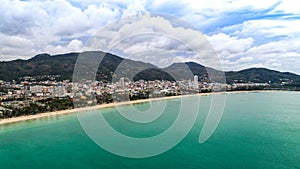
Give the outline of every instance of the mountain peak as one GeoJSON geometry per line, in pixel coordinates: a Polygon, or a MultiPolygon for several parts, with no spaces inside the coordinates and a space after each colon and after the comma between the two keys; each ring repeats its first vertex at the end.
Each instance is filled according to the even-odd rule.
{"type": "Polygon", "coordinates": [[[36,55],[30,59],[28,60],[39,60],[51,57],[51,55],[47,53],[44,53],[36,55]]]}
{"type": "Polygon", "coordinates": [[[182,66],[186,65],[190,67],[199,67],[204,68],[206,67],[198,63],[194,62],[176,62],[174,63],[167,67],[167,68],[174,67],[182,66]]]}
{"type": "Polygon", "coordinates": [[[235,71],[225,72],[201,65],[201,64],[194,62],[181,62],[174,63],[166,68],[160,69],[152,64],[123,58],[116,55],[99,51],[86,51],[88,52],[76,53],[69,53],[56,55],[52,55],[45,53],[37,55],[28,60],[23,60],[4,62],[0,62],[0,79],[6,81],[16,80],[22,77],[27,76],[56,75],[60,75],[61,79],[59,80],[71,79],[78,56],[82,54],[88,54],[85,56],[97,57],[102,56],[105,54],[99,66],[96,79],[107,81],[111,80],[114,75],[114,72],[118,69],[121,74],[119,76],[124,78],[128,74],[136,74],[140,72],[140,70],[144,70],[143,72],[135,77],[135,80],[142,79],[152,80],[165,79],[170,79],[169,75],[173,76],[177,80],[185,80],[192,79],[194,75],[198,75],[199,78],[208,76],[208,73],[215,75],[220,73],[225,74],[228,83],[240,80],[247,82],[265,82],[280,83],[284,80],[290,82],[300,82],[300,76],[292,73],[281,72],[264,68],[252,68],[239,71],[235,71]],[[120,64],[122,64],[120,68],[120,64]]]}

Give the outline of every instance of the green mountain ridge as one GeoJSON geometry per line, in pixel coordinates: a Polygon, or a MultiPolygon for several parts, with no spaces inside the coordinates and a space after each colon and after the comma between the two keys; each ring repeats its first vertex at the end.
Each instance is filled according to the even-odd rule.
{"type": "Polygon", "coordinates": [[[86,62],[86,70],[90,69],[88,64],[94,64],[93,62],[101,60],[96,75],[96,80],[109,81],[117,80],[122,77],[128,77],[129,79],[138,80],[142,79],[145,80],[184,80],[193,79],[193,75],[198,75],[201,80],[206,81],[212,80],[221,82],[225,74],[227,84],[238,81],[238,82],[277,83],[287,82],[288,83],[295,83],[299,84],[300,80],[300,76],[299,75],[287,72],[281,72],[264,68],[252,68],[239,71],[229,71],[225,72],[204,66],[195,62],[175,63],[165,68],[159,68],[153,64],[123,58],[116,55],[99,51],[92,51],[88,52],[59,54],[60,55],[39,54],[28,60],[20,60],[20,59],[12,61],[0,62],[0,80],[8,81],[17,80],[23,77],[28,76],[59,75],[59,80],[72,80],[74,68],[79,57],[87,58],[86,60],[90,58],[90,63],[86,62]]]}

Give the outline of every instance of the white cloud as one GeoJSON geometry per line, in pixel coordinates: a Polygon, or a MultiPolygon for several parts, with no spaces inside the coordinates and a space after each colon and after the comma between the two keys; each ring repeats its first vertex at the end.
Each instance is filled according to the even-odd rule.
{"type": "Polygon", "coordinates": [[[248,63],[254,60],[253,57],[244,57],[240,58],[237,62],[240,63],[248,63]]]}
{"type": "MultiPolygon", "coordinates": [[[[251,1],[245,0],[206,0],[196,1],[188,0],[184,1],[162,0],[145,1],[131,0],[127,1],[117,0],[112,1],[108,0],[99,1],[95,0],[88,1],[82,0],[74,0],[16,1],[2,0],[0,7],[0,60],[10,60],[20,58],[29,58],[38,53],[47,52],[53,54],[76,51],[82,51],[88,49],[84,45],[87,38],[94,35],[102,28],[108,24],[126,16],[148,11],[166,13],[180,17],[188,21],[199,29],[205,31],[207,37],[215,49],[226,70],[236,70],[251,67],[265,67],[300,73],[300,69],[296,66],[300,64],[300,27],[298,2],[291,0],[271,0],[267,1],[255,0],[251,1]]],[[[96,34],[102,38],[97,40],[98,49],[109,50],[120,38],[126,38],[114,48],[125,57],[145,58],[150,62],[156,63],[161,66],[167,65],[172,62],[183,61],[194,61],[203,63],[213,67],[216,59],[209,57],[213,52],[208,50],[209,46],[205,43],[200,32],[196,30],[188,29],[184,24],[171,22],[161,17],[151,17],[147,16],[119,26],[111,25],[110,29],[101,31],[102,35],[96,34]],[[188,43],[200,55],[194,55],[183,42],[188,43]],[[159,32],[160,34],[146,36],[144,32],[159,32]],[[143,35],[128,38],[132,33],[142,33],[143,35]],[[164,58],[159,58],[159,53],[164,54],[164,58]],[[150,55],[153,50],[158,51],[150,55]]]]}
{"type": "MultiPolygon", "coordinates": [[[[179,26],[174,26],[174,24],[182,23],[186,26],[185,22],[171,18],[172,22],[163,18],[166,16],[147,15],[149,14],[126,18],[106,27],[101,32],[100,30],[91,41],[88,46],[90,46],[94,49],[99,49],[119,54],[120,56],[124,56],[130,58],[137,55],[141,56],[140,53],[145,52],[150,52],[154,53],[157,51],[164,53],[168,53],[170,52],[175,56],[187,58],[191,60],[196,60],[208,66],[215,67],[221,69],[220,65],[218,63],[219,60],[215,54],[213,49],[206,37],[200,32],[191,28],[186,28],[179,26]]],[[[166,62],[166,57],[163,53],[160,58],[156,57],[151,60],[147,59],[147,61],[161,66],[171,64],[174,60],[168,57],[169,63],[166,62]]],[[[138,60],[145,61],[144,57],[139,57],[138,60]]]]}
{"type": "MultiPolygon", "coordinates": [[[[108,1],[104,3],[95,3],[97,4],[86,3],[86,7],[75,6],[66,0],[56,0],[52,1],[48,0],[42,1],[17,1],[2,0],[0,7],[1,12],[0,19],[0,33],[6,36],[17,37],[31,42],[32,47],[31,52],[24,52],[21,48],[26,51],[27,47],[19,47],[23,45],[21,42],[19,46],[14,46],[14,44],[7,44],[11,41],[6,41],[6,43],[2,43],[0,56],[0,60],[8,60],[6,58],[15,59],[9,55],[14,54],[16,58],[29,58],[36,54],[43,52],[47,52],[51,53],[55,51],[61,52],[70,47],[66,46],[71,42],[64,39],[78,39],[82,37],[88,37],[93,35],[103,26],[117,19],[126,13],[128,14],[133,13],[142,5],[141,2],[138,4],[125,4],[125,8],[117,8],[117,5],[108,1]],[[13,53],[9,54],[9,51],[14,51],[13,53]],[[27,57],[23,55],[27,53],[27,57]]],[[[122,4],[121,1],[116,3],[122,4]]]]}
{"type": "Polygon", "coordinates": [[[290,36],[299,35],[300,31],[300,20],[273,20],[264,19],[260,20],[257,20],[247,21],[243,23],[241,32],[239,32],[240,36],[262,36],[265,38],[270,38],[278,36],[290,36]]]}
{"type": "Polygon", "coordinates": [[[246,0],[205,0],[201,1],[187,0],[183,1],[177,0],[155,0],[150,2],[153,2],[151,3],[150,3],[150,7],[155,9],[158,8],[162,8],[167,6],[168,5],[177,4],[183,7],[182,8],[182,9],[187,10],[192,10],[189,12],[193,12],[198,11],[202,12],[203,11],[208,13],[206,14],[213,14],[225,12],[230,11],[234,11],[247,8],[259,9],[263,9],[267,8],[276,3],[280,1],[278,0],[271,0],[267,1],[255,0],[250,1],[246,0]]]}
{"type": "Polygon", "coordinates": [[[278,12],[283,11],[287,13],[291,13],[298,14],[300,13],[300,7],[299,9],[300,3],[299,1],[289,0],[283,0],[285,1],[281,1],[281,4],[277,6],[274,10],[274,12],[278,12]]]}
{"type": "Polygon", "coordinates": [[[252,46],[254,41],[251,37],[243,39],[239,39],[236,37],[231,37],[228,35],[221,33],[217,34],[215,34],[211,36],[208,36],[209,41],[211,42],[214,48],[218,54],[221,54],[221,56],[219,57],[230,58],[234,57],[234,55],[241,54],[245,52],[247,50],[252,46]]]}
{"type": "Polygon", "coordinates": [[[17,36],[11,36],[5,35],[0,33],[0,40],[1,38],[0,44],[1,48],[0,49],[0,54],[2,54],[1,60],[22,59],[23,59],[32,54],[35,52],[33,42],[25,38],[24,38],[17,36]]]}
{"type": "Polygon", "coordinates": [[[277,70],[284,71],[289,71],[297,73],[299,70],[298,66],[300,62],[300,50],[299,48],[300,44],[299,37],[294,37],[275,42],[271,42],[256,46],[253,46],[240,53],[225,53],[228,55],[223,56],[224,54],[222,50],[217,53],[224,57],[220,57],[222,58],[223,68],[226,70],[238,70],[246,68],[255,67],[264,67],[277,70]]]}
{"type": "Polygon", "coordinates": [[[47,45],[45,48],[45,50],[48,52],[46,53],[52,54],[67,53],[71,51],[74,52],[80,52],[85,50],[84,45],[83,47],[83,42],[77,39],[73,39],[69,44],[65,46],[57,45],[53,46],[55,45],[47,45]]]}
{"type": "MultiPolygon", "coordinates": [[[[202,30],[205,27],[209,27],[213,25],[218,22],[224,22],[224,19],[228,19],[228,13],[233,13],[238,15],[241,10],[241,14],[246,10],[253,11],[253,15],[260,10],[264,10],[269,8],[276,4],[280,4],[280,0],[270,0],[266,1],[256,0],[251,1],[245,0],[200,0],[202,1],[188,0],[183,1],[177,0],[155,0],[150,2],[147,7],[150,11],[159,12],[162,10],[172,14],[183,18],[195,25],[202,30]]],[[[240,17],[235,19],[241,19],[240,17]]]]}
{"type": "Polygon", "coordinates": [[[67,48],[71,51],[81,51],[83,46],[83,44],[80,40],[76,39],[72,40],[67,46],[67,48]]]}

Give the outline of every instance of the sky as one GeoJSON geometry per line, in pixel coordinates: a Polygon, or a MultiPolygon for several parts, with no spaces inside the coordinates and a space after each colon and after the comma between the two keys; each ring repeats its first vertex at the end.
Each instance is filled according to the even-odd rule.
{"type": "MultiPolygon", "coordinates": [[[[62,53],[86,51],[87,41],[96,35],[101,35],[103,39],[99,40],[98,50],[107,50],[110,42],[119,42],[111,51],[123,57],[146,61],[163,67],[174,62],[183,61],[193,61],[214,67],[206,56],[193,56],[185,46],[180,44],[180,40],[189,41],[192,46],[200,43],[198,38],[205,37],[212,46],[224,70],[239,70],[252,67],[263,67],[283,71],[287,71],[300,74],[300,1],[290,0],[202,0],[198,1],[188,0],[183,1],[169,0],[155,0],[151,1],[141,0],[130,0],[126,1],[120,0],[92,0],[88,1],[82,0],[43,0],[39,1],[33,0],[1,0],[0,7],[0,61],[6,61],[20,59],[28,59],[40,53],[58,54],[62,53]],[[111,25],[125,18],[146,13],[157,13],[179,19],[190,24],[193,28],[181,25],[165,17],[157,17],[147,16],[124,23],[116,31],[111,25]],[[120,37],[139,30],[150,32],[157,31],[163,34],[151,35],[145,34],[120,40],[120,37]],[[171,51],[173,53],[165,53],[164,57],[160,56],[160,50],[171,51]],[[159,62],[154,63],[159,58],[159,62]]],[[[196,48],[200,50],[204,48],[196,48]]]]}

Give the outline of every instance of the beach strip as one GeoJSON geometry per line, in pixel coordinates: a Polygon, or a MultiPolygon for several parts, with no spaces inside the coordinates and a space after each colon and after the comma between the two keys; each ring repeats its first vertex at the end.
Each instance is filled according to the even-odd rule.
{"type": "Polygon", "coordinates": [[[33,115],[30,115],[15,117],[4,119],[0,119],[0,125],[14,123],[31,120],[53,116],[59,116],[67,114],[83,112],[86,111],[97,110],[105,108],[113,107],[117,106],[134,104],[155,101],[163,100],[176,99],[183,97],[198,96],[207,96],[215,94],[227,94],[240,93],[261,92],[271,92],[272,90],[259,90],[255,91],[242,91],[222,92],[201,93],[189,95],[183,95],[164,97],[155,98],[136,100],[132,101],[120,102],[104,104],[97,105],[89,107],[77,108],[65,110],[51,112],[41,113],[33,115]]]}

